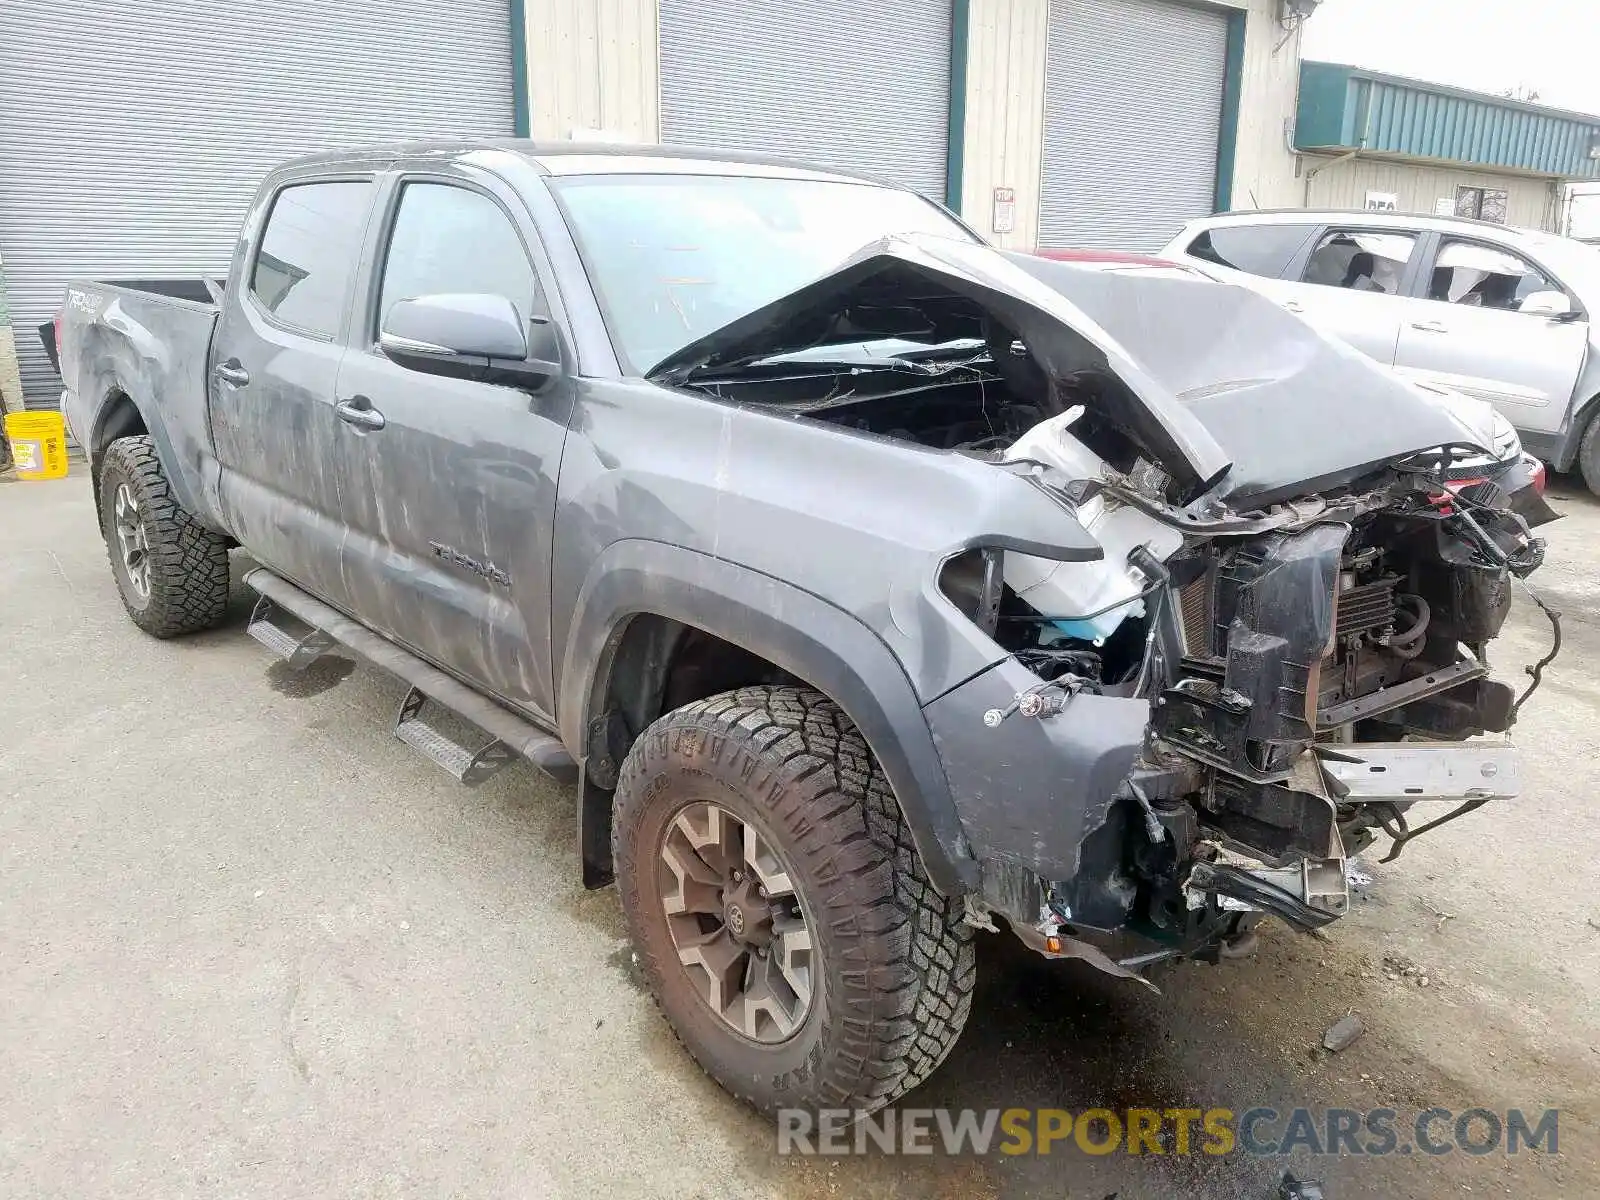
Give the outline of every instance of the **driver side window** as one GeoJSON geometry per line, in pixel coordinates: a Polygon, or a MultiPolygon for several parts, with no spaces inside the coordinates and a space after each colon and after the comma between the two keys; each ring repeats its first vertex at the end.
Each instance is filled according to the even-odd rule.
{"type": "Polygon", "coordinates": [[[394,302],[425,295],[471,293],[500,295],[510,300],[523,320],[546,311],[532,266],[514,224],[496,202],[480,192],[448,184],[413,182],[404,185],[391,232],[383,272],[377,316],[379,328],[394,302]]]}

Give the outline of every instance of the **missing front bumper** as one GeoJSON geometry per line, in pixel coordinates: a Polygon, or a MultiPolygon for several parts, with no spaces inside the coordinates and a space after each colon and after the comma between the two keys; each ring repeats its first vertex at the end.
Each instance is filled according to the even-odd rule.
{"type": "MultiPolygon", "coordinates": [[[[1219,845],[1191,868],[1185,891],[1192,908],[1213,901],[1226,910],[1271,912],[1302,928],[1317,928],[1345,914],[1349,906],[1345,846],[1338,830],[1346,825],[1346,814],[1365,815],[1358,810],[1370,807],[1373,822],[1388,832],[1395,843],[1384,861],[1392,861],[1411,840],[1494,800],[1514,798],[1521,790],[1518,752],[1509,742],[1435,745],[1409,743],[1318,745],[1297,762],[1292,787],[1268,785],[1281,800],[1272,825],[1264,825],[1254,813],[1254,831],[1320,832],[1330,807],[1338,812],[1339,826],[1328,830],[1325,852],[1320,847],[1288,862],[1256,860],[1219,845]],[[1410,828],[1405,814],[1416,803],[1456,804],[1450,812],[1419,827],[1410,828]]],[[[1236,814],[1216,814],[1225,829],[1236,814]]],[[[1258,804],[1254,793],[1232,793],[1231,800],[1248,795],[1258,804]]],[[[1281,851],[1281,841],[1269,848],[1281,851]]]]}
{"type": "Polygon", "coordinates": [[[1518,752],[1509,742],[1440,745],[1392,743],[1318,747],[1321,766],[1334,799],[1343,804],[1383,803],[1402,804],[1429,801],[1460,802],[1515,798],[1520,792],[1520,769],[1518,752]]]}

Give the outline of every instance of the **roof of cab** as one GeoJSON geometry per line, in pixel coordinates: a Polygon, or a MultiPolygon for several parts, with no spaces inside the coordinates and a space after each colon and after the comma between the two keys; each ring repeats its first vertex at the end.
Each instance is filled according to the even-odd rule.
{"type": "Polygon", "coordinates": [[[499,151],[519,155],[543,173],[553,176],[664,173],[733,174],[884,184],[880,179],[770,155],[738,151],[713,151],[684,147],[603,142],[543,142],[526,139],[487,138],[426,141],[367,146],[303,156],[282,164],[280,170],[371,164],[375,160],[429,157],[456,158],[486,151],[499,151]]]}

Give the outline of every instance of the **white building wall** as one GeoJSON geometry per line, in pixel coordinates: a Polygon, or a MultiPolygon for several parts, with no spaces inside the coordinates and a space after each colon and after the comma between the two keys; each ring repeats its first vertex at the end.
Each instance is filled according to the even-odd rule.
{"type": "Polygon", "coordinates": [[[1032,250],[1037,242],[1049,8],[1049,0],[972,0],[969,32],[964,167],[960,210],[966,219],[1000,247],[1032,250]],[[1015,198],[1014,229],[1007,234],[993,231],[994,189],[1011,188],[1015,198]]]}
{"type": "Polygon", "coordinates": [[[602,136],[624,141],[650,143],[659,141],[659,66],[656,0],[525,0],[525,12],[530,130],[534,139],[557,140],[602,136]]]}
{"type": "Polygon", "coordinates": [[[1298,97],[1301,27],[1286,29],[1280,20],[1281,0],[1248,0],[1238,125],[1236,136],[1231,209],[1290,207],[1300,204],[1295,157],[1289,148],[1298,97]]]}
{"type": "MultiPolygon", "coordinates": [[[[20,411],[23,407],[20,373],[16,355],[15,335],[11,324],[5,287],[4,266],[0,261],[0,415],[13,410],[20,411]]],[[[4,446],[0,446],[0,464],[9,461],[8,452],[4,446]]]]}
{"type": "MultiPolygon", "coordinates": [[[[1362,158],[1341,161],[1325,156],[1305,155],[1303,172],[1310,177],[1309,186],[1303,188],[1304,204],[1311,208],[1364,209],[1369,192],[1395,196],[1401,212],[1432,214],[1438,201],[1448,200],[1453,214],[1457,187],[1503,188],[1508,194],[1507,223],[1514,226],[1555,231],[1558,227],[1560,186],[1547,179],[1502,175],[1445,167],[1432,167],[1362,158]]],[[[1300,206],[1302,199],[1297,197],[1290,203],[1300,206]]]]}

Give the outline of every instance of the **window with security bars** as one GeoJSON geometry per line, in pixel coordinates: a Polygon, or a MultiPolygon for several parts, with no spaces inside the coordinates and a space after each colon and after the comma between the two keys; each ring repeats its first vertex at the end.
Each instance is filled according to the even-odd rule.
{"type": "Polygon", "coordinates": [[[1456,216],[1484,220],[1503,224],[1507,221],[1508,191],[1504,189],[1462,186],[1457,188],[1455,210],[1456,216]]]}

